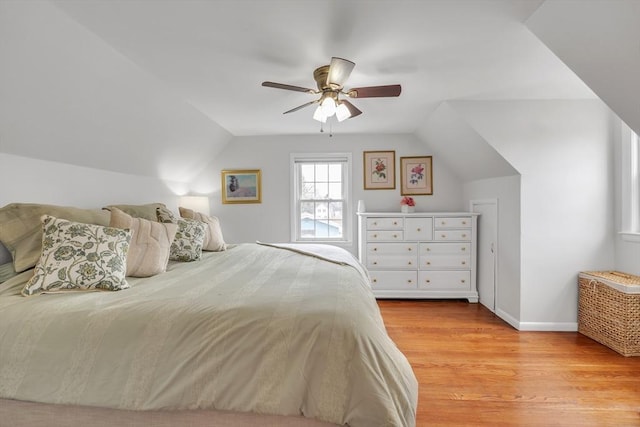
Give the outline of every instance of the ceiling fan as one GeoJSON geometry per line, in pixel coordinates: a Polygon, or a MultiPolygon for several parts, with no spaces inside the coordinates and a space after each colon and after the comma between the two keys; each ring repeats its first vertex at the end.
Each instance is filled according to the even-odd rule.
{"type": "Polygon", "coordinates": [[[352,61],[336,57],[332,57],[330,64],[318,67],[313,73],[318,89],[311,89],[297,86],[266,81],[261,86],[308,93],[314,95],[322,95],[316,99],[284,112],[283,114],[291,113],[314,104],[319,104],[314,113],[313,118],[323,123],[330,117],[335,115],[339,122],[359,115],[363,113],[346,99],[340,99],[340,95],[352,98],[395,97],[399,96],[401,92],[400,84],[392,85],[363,87],[344,90],[344,84],[350,75],[355,65],[352,61]]]}

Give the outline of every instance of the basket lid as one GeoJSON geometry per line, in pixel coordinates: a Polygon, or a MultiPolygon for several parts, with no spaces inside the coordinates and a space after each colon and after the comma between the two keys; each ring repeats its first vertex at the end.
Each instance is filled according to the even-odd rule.
{"type": "Polygon", "coordinates": [[[588,276],[599,278],[604,283],[621,291],[621,292],[633,294],[640,294],[640,276],[625,273],[617,271],[589,271],[579,274],[584,277],[590,277],[588,276]]]}

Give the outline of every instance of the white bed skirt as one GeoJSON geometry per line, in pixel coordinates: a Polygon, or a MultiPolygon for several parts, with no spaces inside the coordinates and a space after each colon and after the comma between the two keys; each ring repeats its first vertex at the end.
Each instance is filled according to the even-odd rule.
{"type": "Polygon", "coordinates": [[[138,427],[174,427],[178,426],[203,427],[336,427],[336,424],[328,423],[301,417],[291,417],[209,410],[179,411],[134,411],[92,407],[45,404],[5,399],[0,399],[0,424],[15,427],[111,427],[115,426],[138,427]]]}

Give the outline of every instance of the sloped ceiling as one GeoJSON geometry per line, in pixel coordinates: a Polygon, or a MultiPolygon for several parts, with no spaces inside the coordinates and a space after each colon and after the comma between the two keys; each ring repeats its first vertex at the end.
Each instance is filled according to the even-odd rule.
{"type": "Polygon", "coordinates": [[[538,37],[592,89],[623,121],[640,135],[640,54],[640,0],[591,0],[587,1],[569,0],[555,0],[545,2],[526,22],[527,27],[538,37]]]}
{"type": "MultiPolygon", "coordinates": [[[[286,0],[146,1],[68,0],[0,2],[0,147],[0,152],[186,181],[235,136],[316,134],[320,129],[309,108],[284,116],[282,112],[310,100],[307,94],[260,87],[264,79],[312,88],[312,70],[337,55],[357,62],[346,87],[400,83],[404,90],[399,98],[353,100],[364,114],[333,126],[333,132],[365,134],[416,134],[448,160],[455,172],[468,179],[479,179],[497,173],[511,174],[512,168],[450,109],[453,100],[484,100],[595,99],[595,94],[524,25],[535,12],[536,21],[560,28],[563,24],[553,21],[556,11],[542,13],[549,3],[538,0],[378,0],[326,0],[295,2],[286,0]],[[483,157],[495,169],[469,167],[468,159],[483,157]]],[[[581,10],[582,1],[568,6],[581,10]]]]}
{"type": "Polygon", "coordinates": [[[0,135],[0,152],[133,174],[158,177],[171,181],[187,181],[207,164],[208,160],[230,140],[230,134],[179,96],[153,75],[142,69],[70,18],[49,2],[0,2],[0,135]]]}
{"type": "Polygon", "coordinates": [[[429,141],[429,146],[440,161],[444,163],[457,173],[462,182],[504,176],[515,175],[519,173],[479,134],[473,128],[449,103],[445,102],[429,116],[429,120],[426,125],[417,132],[417,136],[425,141],[429,141]]]}
{"type": "Polygon", "coordinates": [[[346,86],[351,87],[400,83],[404,90],[399,98],[352,100],[364,113],[356,118],[334,125],[333,131],[343,133],[413,133],[442,101],[453,99],[555,99],[593,98],[593,94],[575,75],[526,29],[523,23],[543,1],[537,0],[437,0],[419,1],[397,0],[322,0],[300,1],[278,0],[155,1],[55,0],[53,4],[150,74],[155,76],[185,100],[235,136],[286,134],[310,134],[319,132],[319,124],[311,119],[313,107],[283,116],[283,112],[312,100],[312,95],[261,87],[261,82],[267,80],[306,87],[314,87],[313,70],[337,56],[353,60],[356,66],[346,86]]]}

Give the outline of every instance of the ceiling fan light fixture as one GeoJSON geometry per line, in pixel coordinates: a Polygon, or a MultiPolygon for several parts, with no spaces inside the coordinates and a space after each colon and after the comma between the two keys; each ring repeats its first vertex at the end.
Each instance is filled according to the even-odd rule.
{"type": "Polygon", "coordinates": [[[351,112],[347,106],[344,103],[340,102],[337,108],[336,109],[336,118],[337,118],[339,122],[341,122],[351,117],[351,112]]]}
{"type": "Polygon", "coordinates": [[[319,105],[316,109],[313,116],[313,119],[322,123],[326,123],[328,116],[324,114],[323,109],[321,105],[319,105]]]}
{"type": "Polygon", "coordinates": [[[342,58],[332,57],[330,64],[321,66],[314,70],[313,75],[318,90],[268,81],[263,82],[262,86],[292,91],[303,92],[314,95],[321,95],[316,99],[284,112],[283,114],[295,112],[313,104],[319,104],[313,115],[313,119],[325,124],[330,117],[336,115],[337,120],[341,122],[347,119],[357,117],[363,113],[359,109],[346,99],[339,99],[340,94],[348,98],[363,98],[396,97],[401,94],[401,85],[397,84],[393,85],[360,87],[344,90],[344,85],[356,63],[342,58]]]}
{"type": "Polygon", "coordinates": [[[336,103],[332,97],[328,96],[322,101],[321,106],[323,114],[327,117],[329,117],[333,116],[336,112],[336,103]]]}

